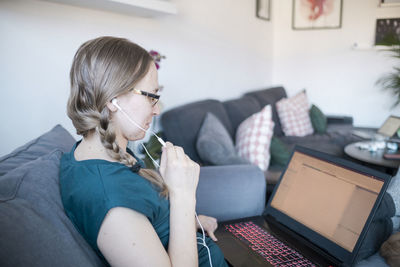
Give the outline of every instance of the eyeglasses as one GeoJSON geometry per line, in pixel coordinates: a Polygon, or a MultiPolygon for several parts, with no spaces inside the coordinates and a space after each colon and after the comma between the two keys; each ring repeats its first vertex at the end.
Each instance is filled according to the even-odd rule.
{"type": "Polygon", "coordinates": [[[144,91],[137,89],[133,89],[133,92],[137,94],[146,96],[150,98],[152,106],[154,106],[158,103],[160,96],[160,95],[155,94],[144,91]]]}

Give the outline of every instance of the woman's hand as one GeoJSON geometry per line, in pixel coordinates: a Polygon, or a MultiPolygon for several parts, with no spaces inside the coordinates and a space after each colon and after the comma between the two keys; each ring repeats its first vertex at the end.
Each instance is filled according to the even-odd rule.
{"type": "Polygon", "coordinates": [[[168,188],[171,195],[175,195],[176,194],[180,195],[185,194],[189,196],[195,197],[196,190],[198,182],[200,169],[199,165],[193,161],[186,155],[181,147],[177,146],[173,146],[171,142],[166,142],[166,146],[162,148],[162,153],[160,167],[160,173],[164,180],[168,188]]]}
{"type": "MultiPolygon", "coordinates": [[[[203,215],[198,215],[198,218],[200,222],[203,227],[204,231],[207,232],[208,236],[214,241],[218,241],[214,234],[214,233],[218,226],[216,218],[203,215]]],[[[196,225],[197,229],[201,229],[200,225],[198,223],[196,219],[196,225]]]]}

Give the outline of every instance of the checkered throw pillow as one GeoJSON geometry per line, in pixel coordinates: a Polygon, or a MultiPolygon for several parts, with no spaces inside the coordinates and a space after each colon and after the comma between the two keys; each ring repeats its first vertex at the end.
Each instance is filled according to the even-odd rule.
{"type": "Polygon", "coordinates": [[[270,144],[273,133],[274,122],[272,120],[272,110],[270,105],[266,105],[260,112],[254,114],[242,122],[237,129],[236,138],[236,148],[238,155],[248,160],[253,164],[257,165],[263,171],[267,170],[270,162],[270,151],[269,153],[270,144]]]}
{"type": "Polygon", "coordinates": [[[313,129],[309,115],[309,105],[305,91],[303,91],[290,98],[285,98],[277,102],[276,105],[277,112],[282,126],[282,129],[286,136],[305,136],[313,133],[313,129]]]}

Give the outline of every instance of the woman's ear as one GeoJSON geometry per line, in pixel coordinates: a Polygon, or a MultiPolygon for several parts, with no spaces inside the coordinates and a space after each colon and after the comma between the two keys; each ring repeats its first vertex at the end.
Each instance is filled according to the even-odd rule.
{"type": "Polygon", "coordinates": [[[108,111],[115,112],[117,111],[117,107],[110,101],[108,101],[106,105],[108,106],[106,107],[110,110],[108,111]]]}

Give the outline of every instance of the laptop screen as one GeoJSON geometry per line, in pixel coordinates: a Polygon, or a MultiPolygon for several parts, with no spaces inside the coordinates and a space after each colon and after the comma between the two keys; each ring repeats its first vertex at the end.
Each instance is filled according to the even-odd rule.
{"type": "Polygon", "coordinates": [[[378,133],[389,137],[392,137],[400,127],[400,117],[393,116],[389,116],[389,119],[388,117],[380,128],[379,127],[378,133]]]}
{"type": "Polygon", "coordinates": [[[271,206],[326,238],[348,251],[352,252],[356,244],[380,192],[384,184],[384,181],[365,174],[356,172],[327,161],[317,158],[295,151],[290,162],[270,203],[271,206]]]}

